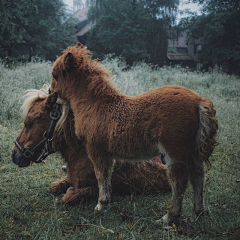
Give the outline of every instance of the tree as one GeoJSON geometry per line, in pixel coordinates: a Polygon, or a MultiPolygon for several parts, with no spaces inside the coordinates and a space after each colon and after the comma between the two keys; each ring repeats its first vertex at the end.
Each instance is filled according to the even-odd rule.
{"type": "Polygon", "coordinates": [[[0,20],[1,18],[0,25],[0,53],[1,53],[0,57],[2,57],[6,54],[10,54],[10,46],[14,43],[20,43],[22,40],[24,33],[24,29],[19,23],[23,22],[24,24],[25,20],[23,16],[23,8],[22,3],[18,5],[16,0],[10,1],[5,0],[1,0],[0,3],[0,20]]]}
{"type": "Polygon", "coordinates": [[[201,0],[193,2],[199,2],[202,6],[202,15],[199,16],[195,15],[182,20],[180,24],[182,26],[189,31],[189,39],[197,39],[201,38],[204,42],[204,46],[200,56],[202,63],[208,66],[212,66],[217,65],[221,66],[224,70],[230,73],[240,73],[240,41],[239,43],[240,35],[240,4],[239,0],[217,0],[219,1],[211,0],[201,0]]]}
{"type": "MultiPolygon", "coordinates": [[[[121,56],[125,58],[128,64],[132,64],[133,62],[142,60],[156,64],[163,64],[167,51],[167,36],[165,30],[166,27],[170,22],[169,18],[163,17],[163,13],[164,5],[159,4],[168,2],[163,0],[162,1],[124,0],[120,1],[116,0],[100,0],[94,1],[95,5],[90,10],[88,17],[95,25],[87,36],[87,44],[90,49],[93,50],[97,57],[102,57],[103,54],[114,53],[118,56],[121,56]]],[[[179,1],[168,1],[176,4],[179,1]]],[[[167,9],[165,13],[167,14],[167,9]]]]}
{"type": "MultiPolygon", "coordinates": [[[[179,4],[179,0],[129,0],[128,2],[133,3],[131,4],[141,3],[144,8],[146,8],[151,11],[151,13],[155,16],[161,17],[161,18],[166,20],[166,19],[174,21],[176,17],[176,12],[179,4]]],[[[99,12],[97,13],[99,14],[95,14],[95,20],[98,19],[102,12],[103,14],[104,12],[104,7],[108,2],[108,0],[88,0],[88,3],[92,6],[97,6],[96,10],[95,8],[95,13],[99,12]]]]}
{"type": "Polygon", "coordinates": [[[0,23],[0,43],[2,55],[6,54],[12,56],[11,49],[23,46],[28,49],[30,60],[33,55],[39,54],[46,56],[49,58],[54,59],[56,55],[60,53],[62,49],[66,48],[69,45],[76,42],[75,31],[74,27],[70,20],[68,21],[68,16],[66,15],[65,6],[62,0],[10,0],[12,1],[4,0],[0,0],[0,7],[5,10],[0,12],[0,17],[2,21],[0,23]]]}

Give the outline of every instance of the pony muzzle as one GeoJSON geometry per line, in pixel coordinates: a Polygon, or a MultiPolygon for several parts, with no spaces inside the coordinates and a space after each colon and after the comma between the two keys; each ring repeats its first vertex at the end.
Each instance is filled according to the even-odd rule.
{"type": "Polygon", "coordinates": [[[11,155],[11,156],[13,163],[14,163],[20,167],[25,167],[29,166],[31,161],[30,160],[30,159],[25,157],[22,152],[21,152],[17,150],[13,149],[11,155]]]}

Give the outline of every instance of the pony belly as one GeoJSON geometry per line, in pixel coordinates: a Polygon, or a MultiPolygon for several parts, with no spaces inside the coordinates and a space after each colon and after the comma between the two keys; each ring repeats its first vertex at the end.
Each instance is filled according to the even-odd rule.
{"type": "Polygon", "coordinates": [[[117,156],[113,156],[113,159],[120,161],[122,160],[127,161],[134,162],[145,161],[150,160],[158,156],[159,156],[159,154],[155,154],[153,155],[143,156],[139,156],[135,158],[129,158],[117,156]]]}
{"type": "Polygon", "coordinates": [[[162,153],[160,152],[159,151],[158,144],[154,143],[149,146],[143,146],[142,148],[136,149],[137,148],[131,150],[126,148],[124,153],[122,154],[113,154],[113,158],[117,160],[123,160],[124,158],[124,161],[145,161],[152,159],[160,155],[162,153]]]}
{"type": "Polygon", "coordinates": [[[145,154],[137,155],[129,157],[130,156],[114,155],[113,154],[113,159],[122,161],[121,160],[133,162],[146,161],[150,160],[160,155],[162,160],[166,166],[170,166],[173,162],[173,160],[160,142],[157,143],[151,146],[151,151],[150,148],[147,148],[149,150],[145,152],[145,154]]]}

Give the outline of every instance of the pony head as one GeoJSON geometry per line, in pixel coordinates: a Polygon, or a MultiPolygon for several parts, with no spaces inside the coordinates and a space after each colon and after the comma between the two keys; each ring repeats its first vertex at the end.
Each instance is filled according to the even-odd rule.
{"type": "Polygon", "coordinates": [[[82,91],[86,91],[87,87],[91,82],[96,80],[99,78],[109,78],[109,71],[102,66],[101,62],[92,58],[92,53],[85,47],[81,43],[77,43],[75,46],[71,46],[64,50],[62,56],[58,57],[53,66],[52,73],[51,89],[55,92],[59,93],[62,98],[68,98],[67,96],[72,94],[72,89],[82,89],[82,91]]]}
{"type": "MultiPolygon", "coordinates": [[[[26,98],[22,106],[22,110],[26,115],[23,128],[18,136],[12,151],[12,161],[20,167],[26,167],[30,165],[30,162],[41,162],[37,161],[43,153],[44,148],[47,146],[46,144],[50,138],[50,136],[48,136],[51,122],[54,117],[53,114],[54,114],[53,109],[56,109],[56,106],[59,101],[62,102],[58,98],[58,94],[54,93],[48,94],[47,88],[46,84],[41,90],[29,90],[25,95],[26,98]]],[[[59,133],[66,118],[67,112],[68,112],[65,105],[61,110],[62,114],[55,127],[55,132],[59,133]]]]}

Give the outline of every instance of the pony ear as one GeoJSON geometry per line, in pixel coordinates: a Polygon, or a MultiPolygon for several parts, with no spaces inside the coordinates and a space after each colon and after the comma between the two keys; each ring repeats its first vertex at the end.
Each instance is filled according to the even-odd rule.
{"type": "Polygon", "coordinates": [[[56,92],[53,93],[48,96],[45,108],[51,108],[52,105],[56,103],[58,97],[58,93],[56,92]]]}
{"type": "Polygon", "coordinates": [[[77,47],[83,48],[84,46],[79,42],[77,42],[76,44],[76,48],[77,47]]]}
{"type": "Polygon", "coordinates": [[[72,53],[68,52],[66,56],[65,55],[64,63],[66,68],[69,69],[72,67],[73,67],[74,63],[74,58],[72,53]]]}

